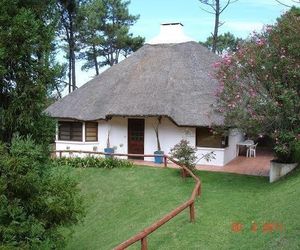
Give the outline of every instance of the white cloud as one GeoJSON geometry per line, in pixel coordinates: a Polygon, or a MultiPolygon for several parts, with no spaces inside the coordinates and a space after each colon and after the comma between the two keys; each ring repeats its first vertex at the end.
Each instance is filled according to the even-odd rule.
{"type": "Polygon", "coordinates": [[[237,21],[227,21],[229,22],[225,22],[224,27],[222,25],[223,30],[228,30],[233,33],[237,32],[237,33],[241,32],[244,33],[249,33],[255,30],[255,31],[259,31],[262,29],[264,24],[261,22],[255,22],[237,21]]]}
{"type": "MultiPolygon", "coordinates": [[[[278,5],[284,6],[282,5],[275,0],[261,0],[257,1],[253,0],[244,0],[244,3],[246,3],[253,6],[257,6],[261,7],[262,5],[269,6],[273,6],[271,7],[278,5]]],[[[295,5],[295,2],[292,0],[278,0],[283,4],[285,4],[290,6],[295,5]]]]}

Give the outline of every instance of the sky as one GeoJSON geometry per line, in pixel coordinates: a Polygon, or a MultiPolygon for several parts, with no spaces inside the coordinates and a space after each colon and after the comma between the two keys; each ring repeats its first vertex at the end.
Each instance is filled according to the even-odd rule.
{"type": "MultiPolygon", "coordinates": [[[[192,38],[196,41],[205,41],[213,30],[214,20],[214,16],[200,9],[201,5],[205,9],[205,5],[200,4],[199,0],[131,0],[129,7],[129,14],[140,15],[138,20],[130,30],[135,36],[139,35],[146,38],[146,42],[158,35],[161,23],[170,22],[181,22],[184,26],[184,31],[186,35],[192,38]]],[[[220,27],[219,34],[221,34],[229,31],[238,37],[245,38],[252,32],[261,30],[263,25],[275,23],[277,17],[284,13],[288,8],[280,4],[274,0],[239,0],[231,5],[221,14],[220,21],[225,23],[220,27]]],[[[76,75],[78,88],[94,76],[94,70],[84,71],[80,70],[82,63],[78,61],[76,75]]],[[[281,0],[283,3],[290,4],[292,0],[281,0]]],[[[227,0],[220,0],[221,3],[227,2],[227,0]]]]}

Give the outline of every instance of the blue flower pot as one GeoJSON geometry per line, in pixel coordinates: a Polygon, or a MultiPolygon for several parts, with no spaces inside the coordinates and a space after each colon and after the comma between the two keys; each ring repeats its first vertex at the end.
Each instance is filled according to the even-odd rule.
{"type": "Polygon", "coordinates": [[[163,163],[163,158],[164,152],[162,151],[155,151],[154,154],[158,156],[156,156],[154,157],[154,161],[156,164],[160,164],[163,163]]]}
{"type": "MultiPolygon", "coordinates": [[[[107,153],[113,154],[114,152],[114,148],[104,148],[104,152],[107,153]]],[[[105,158],[109,158],[113,156],[111,155],[105,155],[105,158]]]]}

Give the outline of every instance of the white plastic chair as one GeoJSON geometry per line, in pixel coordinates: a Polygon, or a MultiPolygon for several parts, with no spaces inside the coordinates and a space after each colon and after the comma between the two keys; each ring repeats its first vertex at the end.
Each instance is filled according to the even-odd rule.
{"type": "Polygon", "coordinates": [[[255,145],[251,145],[247,147],[247,152],[246,156],[249,157],[254,156],[252,157],[256,157],[256,148],[258,144],[257,142],[255,145]]]}
{"type": "Polygon", "coordinates": [[[244,142],[249,144],[253,144],[254,146],[254,141],[252,140],[248,140],[250,139],[244,141],[244,142]]]}

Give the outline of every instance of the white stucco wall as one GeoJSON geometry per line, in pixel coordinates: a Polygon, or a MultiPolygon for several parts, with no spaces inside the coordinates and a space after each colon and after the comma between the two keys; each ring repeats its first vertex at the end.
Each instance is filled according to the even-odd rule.
{"type": "Polygon", "coordinates": [[[224,156],[224,165],[225,165],[231,161],[236,157],[236,144],[244,140],[244,136],[243,133],[236,129],[231,129],[229,133],[229,138],[228,136],[229,142],[228,141],[229,147],[226,148],[224,156]]]}
{"type": "Polygon", "coordinates": [[[204,159],[199,160],[198,164],[209,165],[220,166],[224,166],[235,158],[236,158],[236,144],[244,139],[242,133],[235,129],[231,129],[229,132],[228,141],[228,147],[224,148],[210,148],[198,147],[197,153],[198,157],[199,158],[200,158],[205,154],[212,152],[214,152],[215,156],[214,155],[215,159],[208,162],[204,159]]]}
{"type": "MultiPolygon", "coordinates": [[[[108,131],[110,130],[110,146],[116,148],[115,152],[120,153],[127,153],[127,119],[121,118],[116,117],[108,121],[104,121],[102,120],[98,121],[98,142],[84,142],[85,137],[85,133],[84,124],[83,125],[83,142],[63,141],[59,141],[56,135],[56,150],[74,150],[91,151],[104,152],[104,148],[106,148],[108,131]]],[[[79,154],[73,154],[77,156],[79,154]]],[[[126,158],[125,156],[120,158],[126,158]]]]}
{"type": "MultiPolygon", "coordinates": [[[[56,140],[56,150],[80,150],[93,151],[97,147],[95,151],[102,152],[106,146],[108,129],[110,129],[110,146],[116,148],[115,153],[128,153],[128,133],[127,128],[128,122],[128,118],[115,117],[108,121],[98,121],[98,142],[73,142],[56,140]]],[[[169,154],[172,147],[182,139],[185,139],[189,141],[191,146],[195,147],[196,139],[196,129],[191,127],[179,127],[177,126],[167,118],[162,118],[161,123],[159,126],[159,133],[161,148],[165,154],[169,154]]],[[[208,148],[197,148],[197,155],[200,159],[204,153],[205,154],[213,151],[215,154],[215,158],[209,162],[203,159],[199,160],[197,164],[222,166],[235,158],[236,151],[236,143],[242,140],[242,138],[238,132],[231,132],[229,136],[229,147],[224,149],[208,148]]],[[[153,127],[157,122],[157,118],[145,118],[144,154],[153,154],[157,149],[157,145],[155,133],[153,127]]],[[[153,161],[153,158],[145,158],[146,161],[153,161]]]]}
{"type": "MultiPolygon", "coordinates": [[[[128,134],[127,127],[127,120],[128,119],[124,118],[115,117],[108,121],[99,121],[99,131],[98,135],[100,142],[99,140],[100,147],[99,145],[99,150],[100,152],[104,152],[104,148],[106,148],[107,144],[107,139],[109,129],[110,131],[110,147],[114,147],[115,149],[115,153],[121,153],[125,154],[128,152],[127,147],[128,149],[127,132],[128,134]]],[[[128,158],[126,157],[120,157],[123,158],[128,158]]]]}
{"type": "Polygon", "coordinates": [[[225,149],[221,148],[211,148],[201,147],[197,147],[197,153],[198,160],[197,164],[205,165],[222,166],[224,165],[224,157],[225,149]],[[212,151],[214,155],[214,159],[212,159],[209,161],[203,158],[203,154],[204,155],[211,153],[212,151]]]}
{"type": "MultiPolygon", "coordinates": [[[[190,142],[193,147],[195,143],[195,128],[186,128],[177,126],[167,118],[162,118],[161,123],[159,126],[159,135],[161,147],[165,154],[169,154],[170,150],[176,144],[182,139],[186,139],[190,142]]],[[[145,153],[153,154],[157,149],[156,135],[152,126],[157,124],[157,118],[149,118],[145,120],[145,153]]],[[[144,160],[148,160],[153,161],[153,159],[151,158],[150,158],[144,160]]]]}

